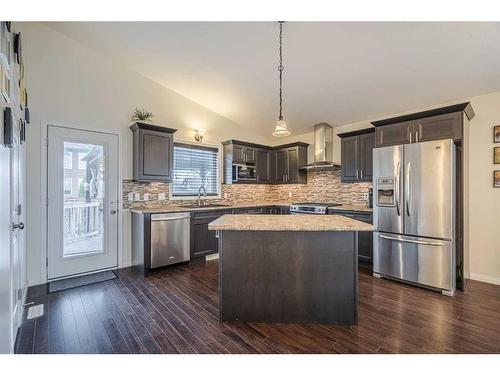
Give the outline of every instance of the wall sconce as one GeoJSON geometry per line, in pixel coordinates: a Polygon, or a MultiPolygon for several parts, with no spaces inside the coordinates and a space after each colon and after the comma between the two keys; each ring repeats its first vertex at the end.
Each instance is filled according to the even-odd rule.
{"type": "Polygon", "coordinates": [[[201,143],[202,143],[205,133],[205,129],[196,129],[196,132],[194,138],[196,142],[201,143]]]}

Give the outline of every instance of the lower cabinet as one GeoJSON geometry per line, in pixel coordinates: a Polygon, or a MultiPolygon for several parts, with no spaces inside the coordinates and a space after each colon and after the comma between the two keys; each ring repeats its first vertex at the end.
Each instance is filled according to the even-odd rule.
{"type": "MultiPolygon", "coordinates": [[[[372,263],[373,253],[373,232],[358,232],[358,261],[366,263],[372,263]]],[[[340,215],[354,219],[372,224],[373,220],[371,213],[366,213],[350,211],[336,210],[329,210],[329,214],[333,214],[340,215]]]]}
{"type": "Polygon", "coordinates": [[[207,255],[219,252],[218,251],[218,240],[216,237],[216,232],[208,229],[208,224],[225,214],[231,214],[231,209],[226,211],[197,212],[193,212],[191,218],[191,260],[204,257],[207,255]]]}
{"type": "Polygon", "coordinates": [[[191,260],[201,259],[208,255],[218,252],[218,240],[216,236],[216,232],[208,229],[209,223],[226,214],[290,214],[289,207],[283,206],[266,206],[262,207],[257,207],[239,208],[213,211],[203,212],[191,212],[191,246],[190,256],[191,260]]]}

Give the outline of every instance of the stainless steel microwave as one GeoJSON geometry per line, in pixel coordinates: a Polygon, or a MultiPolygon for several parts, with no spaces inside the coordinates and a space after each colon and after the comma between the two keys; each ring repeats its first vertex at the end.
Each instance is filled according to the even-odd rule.
{"type": "Polygon", "coordinates": [[[233,182],[242,181],[256,181],[257,179],[256,171],[256,167],[251,165],[239,164],[233,164],[232,169],[232,180],[233,182]]]}

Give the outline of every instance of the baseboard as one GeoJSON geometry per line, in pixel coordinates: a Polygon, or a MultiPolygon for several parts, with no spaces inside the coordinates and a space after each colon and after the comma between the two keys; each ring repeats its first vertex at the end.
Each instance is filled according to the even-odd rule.
{"type": "Polygon", "coordinates": [[[470,276],[471,279],[474,280],[488,283],[498,285],[500,285],[500,278],[496,277],[489,276],[476,273],[471,273],[470,276]]]}

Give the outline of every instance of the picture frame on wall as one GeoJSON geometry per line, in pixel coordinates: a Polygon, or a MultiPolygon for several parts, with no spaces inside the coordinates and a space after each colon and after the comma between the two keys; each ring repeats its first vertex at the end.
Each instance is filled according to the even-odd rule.
{"type": "Polygon", "coordinates": [[[497,125],[493,127],[493,133],[494,143],[500,143],[500,125],[497,125]]]}
{"type": "Polygon", "coordinates": [[[494,147],[494,164],[500,164],[500,146],[496,147],[494,147]]]}
{"type": "Polygon", "coordinates": [[[6,67],[6,69],[10,69],[10,65],[11,61],[10,62],[11,54],[11,47],[12,43],[11,42],[10,33],[7,28],[6,24],[7,23],[3,21],[1,22],[0,23],[0,56],[1,60],[5,63],[6,67]]]}
{"type": "Polygon", "coordinates": [[[10,77],[6,69],[5,68],[4,64],[0,63],[0,92],[1,96],[6,103],[10,103],[10,90],[11,84],[10,77]]]}
{"type": "Polygon", "coordinates": [[[494,170],[493,173],[493,187],[496,188],[500,188],[500,170],[494,170]]]}

